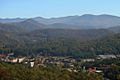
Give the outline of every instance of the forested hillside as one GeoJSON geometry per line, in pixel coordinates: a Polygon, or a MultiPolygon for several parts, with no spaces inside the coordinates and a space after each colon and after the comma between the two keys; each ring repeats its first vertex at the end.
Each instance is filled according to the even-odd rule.
{"type": "Polygon", "coordinates": [[[103,80],[103,77],[101,75],[97,74],[91,74],[87,72],[83,72],[81,71],[77,73],[73,72],[69,72],[68,70],[64,70],[64,69],[62,70],[58,67],[54,66],[48,67],[39,67],[37,66],[33,68],[26,67],[25,65],[18,64],[14,64],[0,63],[0,80],[81,80],[79,79],[85,80],[89,80],[87,79],[92,80],[94,79],[99,80],[103,80]]]}
{"type": "MultiPolygon", "coordinates": [[[[5,49],[2,48],[7,48],[12,51],[14,51],[16,55],[20,55],[37,54],[45,55],[60,56],[68,56],[87,57],[94,56],[97,54],[119,54],[120,49],[119,48],[120,43],[119,38],[119,34],[114,35],[115,33],[108,29],[91,29],[83,30],[65,29],[41,29],[33,30],[31,31],[23,27],[18,26],[13,24],[0,24],[0,41],[1,51],[5,49]]],[[[6,52],[7,54],[7,51],[6,52]]]]}

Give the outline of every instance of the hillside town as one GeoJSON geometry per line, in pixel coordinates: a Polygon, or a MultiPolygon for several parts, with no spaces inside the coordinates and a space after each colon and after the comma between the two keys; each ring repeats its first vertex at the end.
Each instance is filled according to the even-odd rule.
{"type": "MultiPolygon", "coordinates": [[[[22,64],[26,66],[31,67],[31,68],[35,66],[39,66],[46,67],[50,65],[54,65],[60,67],[61,69],[65,69],[71,72],[74,71],[74,72],[78,72],[79,69],[82,69],[83,71],[87,71],[91,73],[100,73],[104,72],[101,70],[104,70],[100,67],[94,66],[84,66],[80,64],[92,62],[95,63],[93,62],[102,60],[111,59],[120,59],[120,55],[97,55],[96,57],[92,58],[85,58],[87,59],[80,58],[76,58],[69,56],[70,57],[65,57],[49,56],[35,56],[37,57],[26,56],[22,57],[24,56],[15,57],[14,54],[15,53],[10,53],[8,54],[0,54],[0,62],[3,62],[13,64],[22,64]]],[[[105,66],[104,64],[104,69],[109,67],[109,65],[107,65],[105,66]]]]}

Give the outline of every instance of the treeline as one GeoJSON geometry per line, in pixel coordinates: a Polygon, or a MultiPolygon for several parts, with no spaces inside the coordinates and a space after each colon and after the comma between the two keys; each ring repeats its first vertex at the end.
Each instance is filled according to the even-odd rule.
{"type": "Polygon", "coordinates": [[[63,70],[55,66],[43,67],[39,67],[37,66],[33,68],[30,68],[20,64],[14,64],[0,63],[0,80],[103,80],[103,79],[102,75],[101,75],[95,73],[79,72],[70,72],[66,70],[63,70]]]}

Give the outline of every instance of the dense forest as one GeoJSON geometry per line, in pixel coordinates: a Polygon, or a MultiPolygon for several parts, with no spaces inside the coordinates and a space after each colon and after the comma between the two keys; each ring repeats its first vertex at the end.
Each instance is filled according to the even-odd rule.
{"type": "MultiPolygon", "coordinates": [[[[38,55],[36,54],[42,55],[61,56],[65,56],[84,57],[90,57],[95,56],[99,54],[119,54],[120,52],[120,35],[119,33],[115,33],[112,31],[108,29],[86,29],[82,30],[66,29],[39,29],[30,31],[30,30],[25,29],[22,27],[18,26],[15,24],[5,24],[1,23],[0,26],[0,53],[6,53],[13,52],[17,55],[38,55]]],[[[28,22],[27,23],[28,25],[28,22]]]]}
{"type": "Polygon", "coordinates": [[[76,73],[77,72],[69,72],[68,70],[60,69],[60,68],[55,66],[43,67],[39,67],[37,66],[33,68],[30,68],[24,65],[18,64],[12,64],[4,63],[0,63],[0,80],[103,80],[103,79],[102,75],[89,73],[88,72],[84,72],[80,71],[76,73]]]}

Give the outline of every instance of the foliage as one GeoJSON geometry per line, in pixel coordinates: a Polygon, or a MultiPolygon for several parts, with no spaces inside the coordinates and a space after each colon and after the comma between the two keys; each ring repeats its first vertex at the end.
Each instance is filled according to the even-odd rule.
{"type": "Polygon", "coordinates": [[[70,72],[66,70],[62,70],[56,67],[39,67],[37,66],[33,68],[29,68],[23,65],[19,64],[14,64],[0,63],[0,80],[82,80],[80,79],[85,80],[94,80],[92,79],[99,80],[103,80],[101,75],[96,74],[92,74],[80,72],[76,73],[77,72],[70,72]]]}

